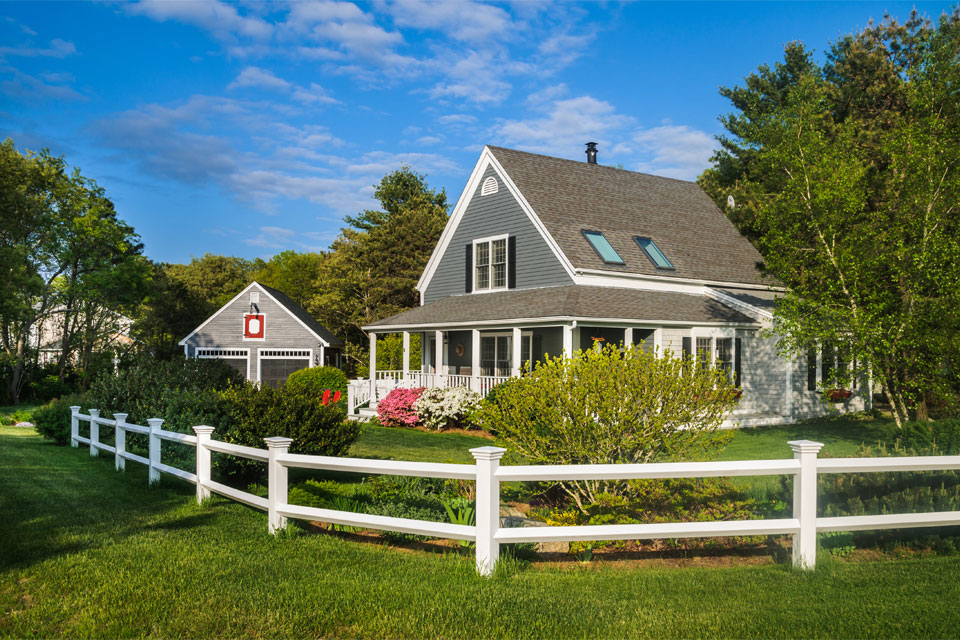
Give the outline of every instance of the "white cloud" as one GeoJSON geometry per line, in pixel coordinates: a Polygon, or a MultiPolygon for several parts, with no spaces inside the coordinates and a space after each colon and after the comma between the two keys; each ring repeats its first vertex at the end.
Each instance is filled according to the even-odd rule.
{"type": "Polygon", "coordinates": [[[0,93],[6,97],[19,99],[28,102],[38,102],[48,100],[84,100],[88,99],[68,85],[72,78],[69,74],[43,74],[43,79],[23,73],[11,67],[0,67],[0,73],[9,73],[11,77],[0,83],[0,93]]]}
{"type": "Polygon", "coordinates": [[[504,121],[495,127],[494,135],[505,143],[522,149],[564,157],[579,157],[585,142],[592,140],[607,146],[612,136],[623,135],[619,133],[633,123],[633,118],[616,113],[615,107],[609,103],[589,96],[554,101],[544,116],[525,120],[504,121]]]}
{"type": "Polygon", "coordinates": [[[537,107],[568,95],[569,91],[565,82],[560,84],[549,86],[537,92],[529,94],[525,101],[528,106],[537,107]]]}
{"type": "Polygon", "coordinates": [[[428,135],[417,139],[416,143],[422,146],[428,146],[445,143],[445,137],[441,135],[428,135]]]}
{"type": "Polygon", "coordinates": [[[316,83],[311,83],[309,87],[295,87],[291,97],[296,101],[306,105],[327,104],[338,104],[339,101],[330,96],[324,88],[316,83]]]}
{"type": "Polygon", "coordinates": [[[491,40],[511,36],[515,28],[509,13],[498,6],[468,1],[397,0],[387,5],[387,10],[393,17],[397,26],[439,31],[456,40],[481,43],[486,43],[491,40]]]}
{"type": "Polygon", "coordinates": [[[244,240],[245,244],[277,250],[286,250],[292,248],[318,252],[326,250],[337,235],[335,232],[305,232],[277,226],[260,227],[256,236],[244,240]]]}
{"type": "Polygon", "coordinates": [[[470,124],[476,122],[477,118],[474,116],[467,114],[448,114],[438,118],[437,122],[442,125],[457,125],[470,124]]]}
{"type": "Polygon", "coordinates": [[[48,47],[44,48],[34,47],[0,47],[0,59],[7,56],[36,57],[65,58],[78,52],[73,43],[59,39],[53,39],[48,47]]]}
{"type": "Polygon", "coordinates": [[[248,87],[285,91],[291,87],[291,83],[280,78],[270,71],[260,68],[252,66],[248,66],[242,70],[235,80],[228,85],[226,89],[250,88],[248,87]]]}
{"type": "Polygon", "coordinates": [[[205,29],[221,40],[226,40],[241,37],[257,39],[268,39],[272,34],[274,27],[259,17],[240,15],[236,7],[219,0],[208,0],[203,2],[156,0],[141,0],[134,4],[124,5],[127,11],[134,14],[143,15],[158,21],[175,20],[205,29]]]}
{"type": "Polygon", "coordinates": [[[386,173],[398,168],[402,165],[407,165],[415,168],[417,172],[430,174],[437,173],[452,173],[460,171],[459,166],[453,161],[439,154],[428,154],[415,152],[405,153],[395,153],[380,151],[365,153],[357,162],[349,163],[345,168],[347,174],[364,174],[372,176],[381,177],[386,173]]]}
{"type": "Polygon", "coordinates": [[[717,147],[716,141],[708,133],[683,125],[675,125],[667,122],[660,126],[641,130],[634,134],[633,141],[637,143],[640,151],[646,157],[635,165],[636,170],[693,181],[709,164],[709,159],[717,147]]]}
{"type": "Polygon", "coordinates": [[[452,97],[479,104],[497,105],[509,96],[512,88],[511,84],[505,80],[505,64],[490,51],[470,51],[465,53],[449,51],[434,60],[431,65],[441,70],[448,80],[437,83],[429,92],[430,96],[436,99],[452,97]]]}

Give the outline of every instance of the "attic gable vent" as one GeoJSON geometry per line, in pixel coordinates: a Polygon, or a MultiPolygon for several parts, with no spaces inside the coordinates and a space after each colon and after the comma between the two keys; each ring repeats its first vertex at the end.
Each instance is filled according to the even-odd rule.
{"type": "Polygon", "coordinates": [[[486,178],[482,184],[481,191],[481,196],[485,196],[495,194],[499,191],[499,184],[495,177],[491,176],[491,177],[486,178]]]}

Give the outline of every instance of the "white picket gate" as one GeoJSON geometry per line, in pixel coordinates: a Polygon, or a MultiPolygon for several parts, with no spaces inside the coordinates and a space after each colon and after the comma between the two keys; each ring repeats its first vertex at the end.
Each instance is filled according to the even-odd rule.
{"type": "Polygon", "coordinates": [[[164,472],[196,484],[198,503],[215,493],[267,512],[269,532],[278,533],[290,518],[476,542],[476,567],[481,574],[489,575],[497,563],[501,543],[612,540],[793,534],[793,565],[812,570],[816,561],[816,535],[822,532],[960,525],[960,511],[835,517],[817,517],[817,473],[960,470],[960,456],[931,456],[884,458],[817,458],[822,443],[803,440],[787,442],[794,453],[793,459],[683,463],[499,466],[506,449],[489,446],[470,449],[476,464],[429,463],[289,454],[290,438],[265,438],[266,450],[212,440],[213,426],[196,426],[193,436],[163,430],[161,419],[148,419],[148,427],[126,423],[127,414],[114,412],[112,421],[101,417],[98,410],[91,409],[88,416],[80,413],[80,407],[72,407],[71,445],[88,444],[93,457],[104,451],[114,454],[116,470],[124,470],[127,459],[149,466],[149,483],[156,483],[164,472]],[[500,526],[500,482],[521,481],[597,480],[794,475],[793,513],[791,518],[702,522],[613,525],[506,528],[500,526]],[[476,482],[476,525],[471,526],[315,508],[288,504],[287,470],[291,468],[472,480],[476,482]],[[210,451],[257,460],[268,464],[268,498],[264,498],[211,480],[210,451]],[[159,450],[162,439],[196,446],[196,474],[161,463],[159,450]],[[148,459],[125,451],[125,435],[127,431],[150,436],[148,459]],[[116,447],[99,442],[99,426],[114,427],[116,447]],[[90,422],[90,439],[79,436],[79,421],[90,422]]]}

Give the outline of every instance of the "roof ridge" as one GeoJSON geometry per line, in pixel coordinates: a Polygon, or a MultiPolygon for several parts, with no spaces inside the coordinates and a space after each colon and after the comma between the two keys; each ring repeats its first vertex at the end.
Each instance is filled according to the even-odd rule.
{"type": "Polygon", "coordinates": [[[593,166],[604,170],[608,170],[658,179],[667,180],[683,184],[700,186],[695,180],[685,180],[671,177],[619,168],[607,165],[597,164],[592,165],[589,163],[555,156],[498,146],[488,144],[487,147],[491,149],[505,151],[570,163],[577,165],[593,166]]]}

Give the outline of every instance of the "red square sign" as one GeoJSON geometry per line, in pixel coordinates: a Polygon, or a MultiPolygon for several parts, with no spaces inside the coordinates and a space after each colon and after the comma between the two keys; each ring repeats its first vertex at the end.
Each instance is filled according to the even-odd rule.
{"type": "Polygon", "coordinates": [[[264,314],[244,314],[244,339],[264,339],[265,335],[265,318],[264,314]]]}

